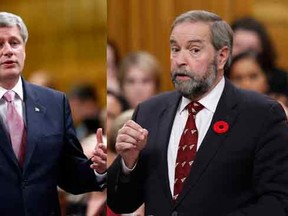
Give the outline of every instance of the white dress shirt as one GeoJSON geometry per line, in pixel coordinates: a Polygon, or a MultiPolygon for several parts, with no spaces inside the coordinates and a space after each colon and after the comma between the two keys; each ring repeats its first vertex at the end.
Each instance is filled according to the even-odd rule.
{"type": "MultiPolygon", "coordinates": [[[[23,93],[22,80],[20,77],[17,83],[11,90],[15,92],[15,97],[14,101],[15,107],[20,116],[23,118],[24,123],[25,125],[25,105],[24,107],[23,93]]],[[[6,100],[3,97],[3,96],[8,90],[0,86],[0,117],[2,125],[4,125],[7,131],[9,131],[8,128],[8,126],[6,122],[7,104],[6,100]]]]}
{"type": "MultiPolygon", "coordinates": [[[[169,184],[172,196],[173,196],[174,188],[175,168],[176,160],[180,139],[184,129],[188,116],[188,112],[185,108],[191,101],[183,96],[177,109],[170,136],[167,155],[169,184]]],[[[224,76],[217,85],[204,97],[197,102],[201,103],[204,107],[202,110],[197,113],[195,121],[198,133],[197,152],[208,130],[210,125],[218,103],[224,89],[225,81],[224,76]]]]}

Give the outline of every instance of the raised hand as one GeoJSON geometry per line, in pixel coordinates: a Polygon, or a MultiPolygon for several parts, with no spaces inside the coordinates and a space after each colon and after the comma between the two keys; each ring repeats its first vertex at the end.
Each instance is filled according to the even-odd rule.
{"type": "Polygon", "coordinates": [[[140,151],[146,146],[147,141],[148,131],[132,120],[128,120],[124,125],[118,132],[118,135],[116,139],[116,144],[115,146],[117,151],[122,157],[124,161],[126,166],[129,168],[133,168],[138,159],[140,151]]]}
{"type": "Polygon", "coordinates": [[[101,174],[105,172],[106,172],[107,168],[107,144],[106,146],[103,142],[103,139],[102,128],[98,128],[96,134],[96,138],[97,142],[95,148],[93,152],[93,157],[92,155],[91,161],[94,163],[89,166],[97,172],[97,173],[101,174]]]}

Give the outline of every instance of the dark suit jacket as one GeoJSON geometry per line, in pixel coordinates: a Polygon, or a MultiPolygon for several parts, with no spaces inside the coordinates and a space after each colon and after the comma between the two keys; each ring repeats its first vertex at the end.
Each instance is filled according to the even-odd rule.
{"type": "Polygon", "coordinates": [[[186,180],[183,190],[176,202],[173,202],[169,186],[167,162],[167,148],[174,118],[181,96],[178,92],[165,93],[141,104],[135,112],[134,118],[142,127],[146,128],[149,132],[147,145],[141,153],[137,165],[131,174],[125,176],[122,172],[119,156],[108,171],[108,205],[116,212],[133,212],[141,203],[145,202],[146,215],[163,216],[173,215],[198,216],[275,216],[285,216],[288,212],[288,134],[287,120],[282,108],[279,104],[258,94],[237,89],[226,80],[225,87],[208,131],[197,153],[189,176],[186,180]],[[229,130],[222,134],[215,133],[212,126],[219,120],[225,120],[229,125],[229,130]]]}
{"type": "Polygon", "coordinates": [[[83,154],[80,144],[76,138],[68,102],[63,93],[30,84],[23,80],[24,97],[27,132],[26,154],[23,168],[20,167],[12,149],[10,141],[2,125],[0,123],[0,216],[15,216],[60,215],[57,191],[57,185],[69,192],[77,194],[93,190],[100,190],[99,186],[96,182],[95,174],[89,166],[91,163],[83,154]]]}

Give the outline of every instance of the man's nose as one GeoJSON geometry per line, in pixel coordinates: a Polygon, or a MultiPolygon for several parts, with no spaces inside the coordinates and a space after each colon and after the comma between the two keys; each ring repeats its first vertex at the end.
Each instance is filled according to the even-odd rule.
{"type": "Polygon", "coordinates": [[[187,65],[187,52],[186,54],[185,50],[182,50],[177,53],[177,54],[174,58],[178,67],[182,67],[187,65]]]}
{"type": "Polygon", "coordinates": [[[252,88],[253,84],[252,86],[251,81],[249,78],[245,77],[245,79],[244,77],[241,83],[241,87],[244,89],[250,90],[254,88],[252,88]]]}
{"type": "Polygon", "coordinates": [[[3,49],[2,47],[3,54],[7,56],[7,55],[10,56],[14,53],[13,52],[11,45],[9,43],[5,43],[4,45],[3,43],[3,49]]]}

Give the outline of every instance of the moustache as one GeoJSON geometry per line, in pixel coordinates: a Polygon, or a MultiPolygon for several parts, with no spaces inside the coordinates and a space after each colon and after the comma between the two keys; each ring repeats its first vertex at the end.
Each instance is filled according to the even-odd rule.
{"type": "Polygon", "coordinates": [[[177,75],[178,76],[187,76],[191,78],[192,79],[194,78],[190,71],[181,69],[176,70],[172,71],[172,72],[171,76],[172,74],[172,79],[175,79],[177,75]]]}

